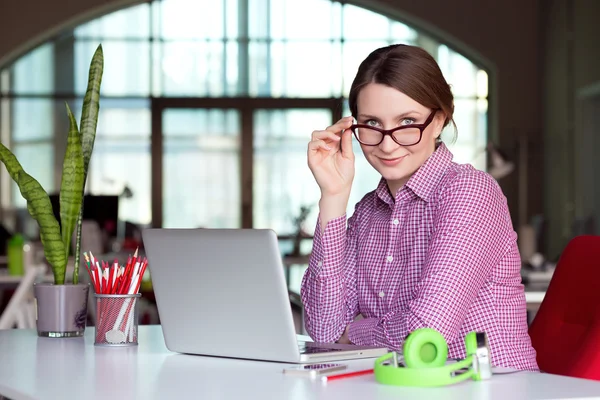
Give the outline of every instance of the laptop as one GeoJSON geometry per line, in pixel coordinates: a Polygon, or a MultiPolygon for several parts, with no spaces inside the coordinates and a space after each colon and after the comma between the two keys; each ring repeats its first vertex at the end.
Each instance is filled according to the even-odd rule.
{"type": "Polygon", "coordinates": [[[375,358],[387,353],[388,348],[302,341],[297,339],[278,241],[275,231],[268,229],[160,229],[151,228],[141,231],[166,347],[173,352],[200,355],[292,363],[312,363],[363,358],[375,358]]]}

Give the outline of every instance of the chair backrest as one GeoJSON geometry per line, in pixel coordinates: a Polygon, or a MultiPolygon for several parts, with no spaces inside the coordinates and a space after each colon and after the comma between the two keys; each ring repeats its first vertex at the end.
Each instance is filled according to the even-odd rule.
{"type": "Polygon", "coordinates": [[[42,264],[37,266],[31,265],[26,268],[25,273],[5,309],[0,316],[0,330],[16,328],[23,329],[31,329],[36,327],[36,311],[35,304],[33,300],[33,285],[36,280],[45,274],[46,266],[42,264]]]}
{"type": "Polygon", "coordinates": [[[542,371],[562,375],[600,380],[600,236],[583,235],[576,237],[569,242],[561,255],[543,301],[529,329],[532,343],[537,352],[538,365],[542,371]]]}

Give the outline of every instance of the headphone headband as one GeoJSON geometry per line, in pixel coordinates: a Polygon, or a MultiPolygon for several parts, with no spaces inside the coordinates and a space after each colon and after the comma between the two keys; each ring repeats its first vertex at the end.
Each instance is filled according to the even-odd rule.
{"type": "Polygon", "coordinates": [[[465,338],[466,358],[451,364],[446,364],[448,348],[443,336],[436,330],[428,328],[423,328],[412,332],[404,343],[404,359],[406,366],[400,367],[397,362],[397,353],[391,352],[378,358],[375,362],[374,372],[376,380],[385,385],[430,387],[450,385],[470,379],[481,380],[492,378],[489,346],[487,336],[484,332],[470,332],[465,338]]]}

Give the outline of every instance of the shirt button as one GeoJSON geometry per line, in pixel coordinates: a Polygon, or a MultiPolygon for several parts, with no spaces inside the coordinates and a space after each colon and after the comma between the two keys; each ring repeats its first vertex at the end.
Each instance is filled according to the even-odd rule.
{"type": "Polygon", "coordinates": [[[323,262],[321,261],[319,261],[317,265],[320,267],[322,266],[323,262]]]}
{"type": "Polygon", "coordinates": [[[392,262],[393,260],[393,258],[390,254],[388,257],[387,255],[387,260],[388,262],[392,262]]]}
{"type": "Polygon", "coordinates": [[[400,224],[399,223],[399,221],[397,218],[393,220],[393,224],[396,225],[400,224]]]}
{"type": "Polygon", "coordinates": [[[386,294],[382,291],[379,292],[379,297],[383,298],[385,295],[386,294]]]}

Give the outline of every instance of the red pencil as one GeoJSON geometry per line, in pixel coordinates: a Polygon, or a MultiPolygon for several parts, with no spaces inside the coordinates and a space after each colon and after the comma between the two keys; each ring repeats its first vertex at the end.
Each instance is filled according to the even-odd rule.
{"type": "Polygon", "coordinates": [[[365,375],[373,374],[374,370],[372,369],[368,369],[370,370],[365,370],[346,373],[334,375],[327,376],[323,376],[322,379],[324,381],[328,381],[340,379],[353,377],[365,375]]]}

